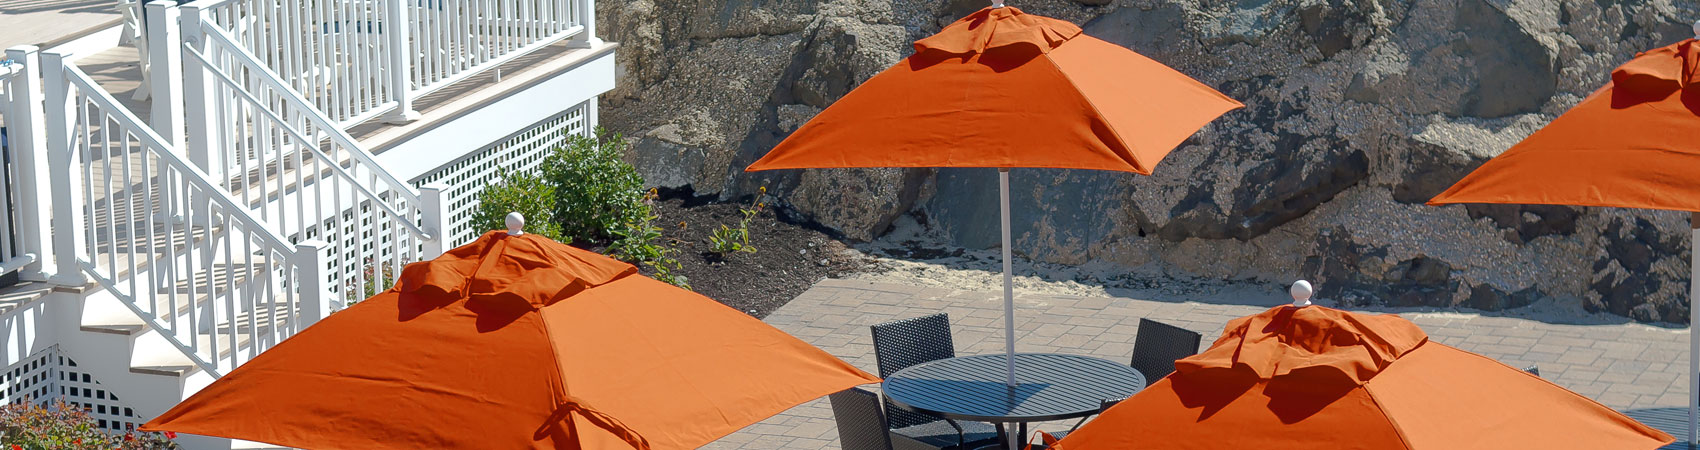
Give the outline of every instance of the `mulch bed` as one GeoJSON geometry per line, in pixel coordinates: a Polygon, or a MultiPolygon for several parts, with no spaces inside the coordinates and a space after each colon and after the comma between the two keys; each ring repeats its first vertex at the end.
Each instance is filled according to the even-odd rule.
{"type": "MultiPolygon", "coordinates": [[[[758,318],[765,317],[822,279],[868,270],[871,261],[832,236],[806,224],[789,222],[780,218],[771,206],[762,209],[749,225],[750,244],[757,250],[753,253],[735,253],[722,256],[709,251],[711,234],[723,224],[735,227],[742,218],[740,209],[751,205],[732,203],[712,203],[677,197],[658,200],[655,204],[658,225],[663,231],[663,241],[679,250],[674,256],[682,266],[674,272],[685,275],[694,291],[758,318]]],[[[646,266],[644,274],[651,273],[646,266]]]]}

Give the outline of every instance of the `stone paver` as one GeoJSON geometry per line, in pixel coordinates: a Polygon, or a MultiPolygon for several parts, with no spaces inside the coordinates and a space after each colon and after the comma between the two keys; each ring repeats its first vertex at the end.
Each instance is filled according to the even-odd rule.
{"type": "MultiPolygon", "coordinates": [[[[1537,364],[1544,378],[1619,410],[1658,407],[1686,407],[1688,331],[1628,323],[1589,325],[1557,324],[1519,318],[1434,310],[1366,309],[1372,312],[1396,312],[1420,325],[1435,341],[1491,357],[1517,369],[1537,364]]],[[[871,373],[877,371],[868,327],[872,324],[944,311],[950,315],[958,355],[1002,353],[1004,342],[1000,292],[970,292],[850,280],[824,280],[766,318],[766,322],[799,337],[871,373]]],[[[1114,360],[1129,359],[1139,319],[1145,316],[1203,333],[1205,347],[1218,338],[1227,320],[1255,313],[1280,303],[1272,299],[1254,305],[1142,300],[1118,297],[1076,297],[1017,293],[1017,350],[1027,352],[1059,352],[1091,355],[1114,360]]],[[[707,449],[839,449],[836,428],[829,403],[823,398],[792,409],[708,445],[707,449]]],[[[1039,430],[1067,429],[1072,423],[1040,424],[1039,430]]]]}

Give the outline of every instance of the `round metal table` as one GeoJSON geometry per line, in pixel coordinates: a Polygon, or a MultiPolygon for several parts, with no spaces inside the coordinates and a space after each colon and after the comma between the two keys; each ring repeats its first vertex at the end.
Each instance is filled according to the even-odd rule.
{"type": "MultiPolygon", "coordinates": [[[[979,355],[951,358],[915,365],[892,374],[881,384],[882,392],[898,407],[914,411],[934,414],[950,419],[997,423],[1001,435],[1007,424],[1020,424],[1024,435],[1026,423],[1086,417],[1098,412],[1103,401],[1125,398],[1144,388],[1147,383],[1142,374],[1127,365],[1094,357],[1061,354],[1017,353],[1016,358],[1016,387],[1007,386],[1006,354],[979,355]]],[[[1001,442],[1009,443],[1009,438],[1001,438],[1001,442]]]]}

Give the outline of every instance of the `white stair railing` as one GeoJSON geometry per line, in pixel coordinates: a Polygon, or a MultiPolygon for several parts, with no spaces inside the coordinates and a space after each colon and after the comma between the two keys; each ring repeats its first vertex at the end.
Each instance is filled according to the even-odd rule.
{"type": "Polygon", "coordinates": [[[209,20],[224,30],[290,86],[339,125],[351,125],[389,113],[385,120],[406,121],[416,116],[411,105],[419,97],[543,47],[577,36],[589,39],[594,31],[594,8],[592,0],[310,0],[283,2],[272,0],[200,0],[188,5],[206,12],[209,20]]]}
{"type": "Polygon", "coordinates": [[[286,237],[330,241],[332,251],[327,261],[334,290],[354,300],[366,297],[392,285],[404,264],[441,254],[437,213],[415,189],[388,173],[333,120],[288,85],[223,28],[209,20],[196,3],[181,7],[184,65],[184,90],[188,152],[192,159],[204,158],[213,179],[286,237]]]}
{"type": "Polygon", "coordinates": [[[292,244],[196,166],[59,53],[43,53],[41,61],[46,104],[46,132],[50,171],[58,276],[79,275],[93,279],[202,369],[218,377],[329,313],[330,301],[321,254],[326,244],[310,241],[292,244]]]}

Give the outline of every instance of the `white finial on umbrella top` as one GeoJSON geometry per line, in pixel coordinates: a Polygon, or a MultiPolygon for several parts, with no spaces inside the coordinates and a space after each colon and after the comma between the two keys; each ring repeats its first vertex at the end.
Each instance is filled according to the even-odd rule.
{"type": "Polygon", "coordinates": [[[992,8],[1001,8],[1005,6],[1005,4],[1004,0],[992,0],[992,8]]]}
{"type": "Polygon", "coordinates": [[[524,234],[523,228],[525,224],[525,220],[522,214],[518,212],[510,212],[505,218],[505,224],[507,228],[507,234],[514,236],[519,236],[524,234]]]}
{"type": "Polygon", "coordinates": [[[1298,280],[1290,287],[1290,293],[1294,300],[1293,305],[1299,307],[1308,306],[1312,304],[1310,300],[1314,292],[1313,288],[1309,282],[1304,280],[1298,280]]]}
{"type": "Polygon", "coordinates": [[[1700,20],[1697,20],[1693,25],[1693,30],[1695,34],[1695,39],[1700,39],[1700,20]]]}

